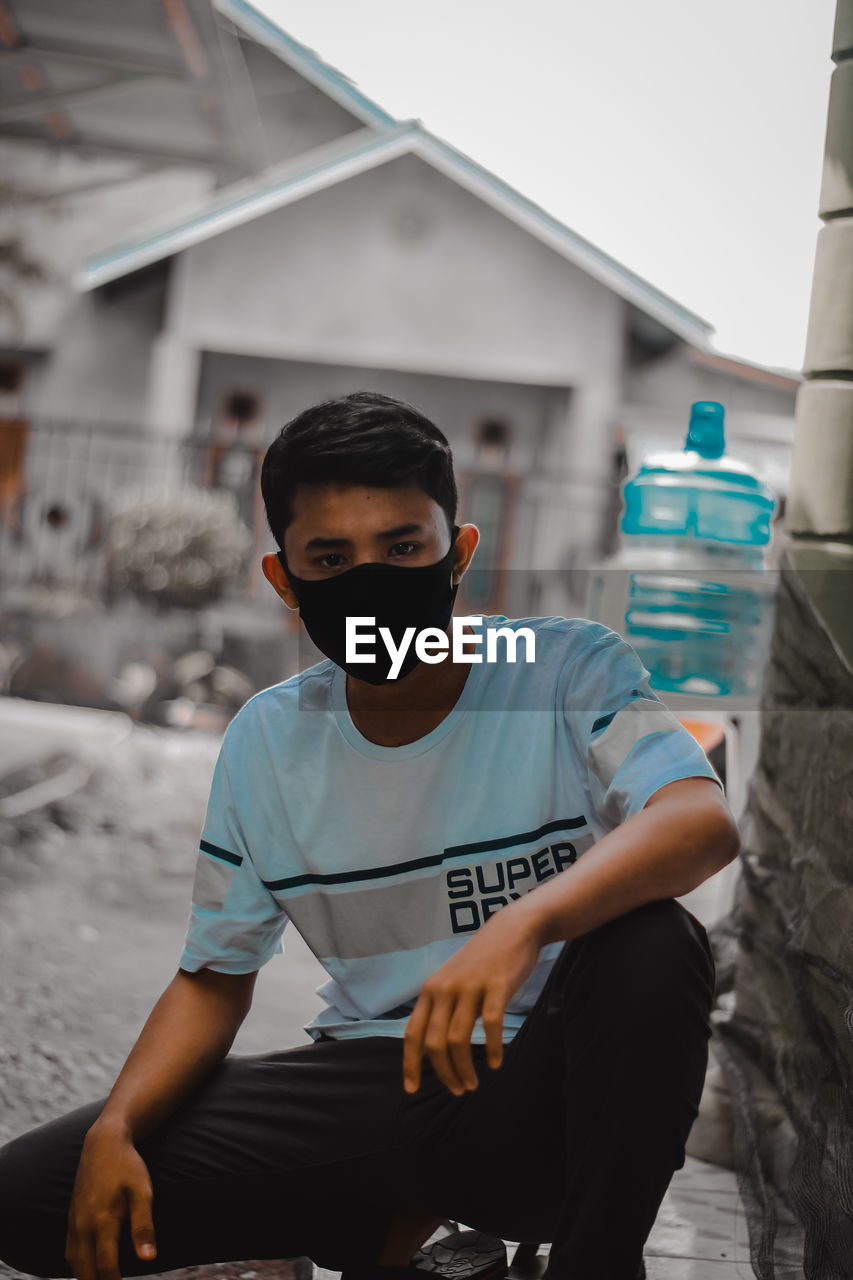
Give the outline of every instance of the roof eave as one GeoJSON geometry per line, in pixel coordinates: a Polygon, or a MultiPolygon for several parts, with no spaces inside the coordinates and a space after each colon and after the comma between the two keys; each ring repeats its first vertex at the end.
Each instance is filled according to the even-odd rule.
{"type": "Polygon", "coordinates": [[[187,216],[183,223],[154,231],[137,242],[116,245],[83,263],[72,281],[79,292],[87,292],[193,246],[255,218],[276,210],[361,173],[411,150],[409,122],[403,122],[385,135],[363,130],[349,137],[345,146],[337,139],[276,168],[277,180],[262,191],[252,190],[253,182],[248,180],[217,192],[213,204],[209,201],[187,216]]]}
{"type": "Polygon", "coordinates": [[[744,380],[770,386],[780,390],[795,393],[800,385],[807,380],[801,371],[778,366],[767,366],[732,354],[719,351],[715,348],[694,349],[688,346],[687,353],[689,361],[744,380]]]}

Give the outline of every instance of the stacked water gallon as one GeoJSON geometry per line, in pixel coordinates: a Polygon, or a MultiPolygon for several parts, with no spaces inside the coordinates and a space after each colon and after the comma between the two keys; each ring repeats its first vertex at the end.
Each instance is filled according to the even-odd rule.
{"type": "Polygon", "coordinates": [[[650,455],[623,487],[622,547],[616,559],[629,568],[624,634],[649,670],[651,685],[659,691],[695,695],[758,696],[769,647],[776,576],[765,563],[775,496],[752,469],[725,453],[724,405],[710,400],[693,403],[684,451],[650,455]]]}

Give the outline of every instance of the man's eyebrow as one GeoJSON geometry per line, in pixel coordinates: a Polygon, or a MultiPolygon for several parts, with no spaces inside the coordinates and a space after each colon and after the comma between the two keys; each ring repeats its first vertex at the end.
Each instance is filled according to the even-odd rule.
{"type": "MultiPolygon", "coordinates": [[[[390,539],[398,539],[410,534],[423,533],[423,525],[416,523],[406,523],[377,533],[375,537],[379,540],[390,539]]],[[[305,550],[318,549],[329,549],[347,546],[351,545],[351,540],[342,538],[315,536],[306,543],[305,550]]]]}

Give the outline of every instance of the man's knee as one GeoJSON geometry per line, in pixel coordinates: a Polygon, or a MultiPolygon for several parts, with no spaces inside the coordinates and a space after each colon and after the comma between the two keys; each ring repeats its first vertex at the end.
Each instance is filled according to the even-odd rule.
{"type": "Polygon", "coordinates": [[[676,900],[668,897],[645,904],[570,942],[560,957],[566,981],[586,980],[599,988],[603,998],[609,993],[627,1017],[633,1010],[641,1017],[651,1004],[661,1011],[676,1010],[686,1002],[708,1012],[713,1002],[715,978],[713,955],[703,926],[676,900]]]}
{"type": "Polygon", "coordinates": [[[695,949],[698,943],[699,950],[710,960],[710,951],[705,930],[701,923],[674,898],[662,898],[647,903],[612,920],[595,932],[605,937],[609,934],[618,940],[618,945],[641,950],[644,954],[659,953],[666,957],[695,949]]]}
{"type": "Polygon", "coordinates": [[[0,1260],[22,1273],[40,1276],[61,1276],[70,1274],[64,1255],[68,1203],[79,1156],[79,1147],[69,1142],[68,1125],[54,1121],[31,1130],[14,1139],[0,1149],[0,1260]]]}
{"type": "Polygon", "coordinates": [[[28,1238],[33,1234],[29,1212],[31,1193],[30,1183],[32,1174],[25,1135],[0,1148],[0,1260],[17,1270],[32,1274],[37,1274],[32,1267],[31,1250],[28,1246],[28,1238]]]}

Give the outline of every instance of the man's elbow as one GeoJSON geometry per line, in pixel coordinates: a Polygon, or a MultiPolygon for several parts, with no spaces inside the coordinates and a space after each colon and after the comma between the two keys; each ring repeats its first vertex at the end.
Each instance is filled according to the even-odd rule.
{"type": "Polygon", "coordinates": [[[715,806],[709,814],[707,840],[706,847],[711,868],[708,874],[715,874],[736,859],[741,847],[741,838],[738,826],[727,807],[715,806]]]}
{"type": "Polygon", "coordinates": [[[732,862],[738,854],[741,843],[740,832],[721,787],[713,780],[703,777],[690,777],[672,782],[659,789],[646,802],[645,809],[663,806],[657,811],[680,827],[682,837],[693,852],[693,859],[702,881],[732,862]]]}
{"type": "Polygon", "coordinates": [[[678,886],[671,896],[679,897],[694,890],[721,871],[736,858],[740,848],[740,834],[732,816],[712,811],[703,815],[698,827],[693,827],[692,854],[681,862],[678,875],[678,886]]]}

